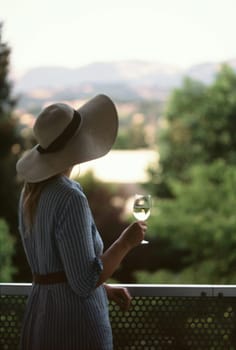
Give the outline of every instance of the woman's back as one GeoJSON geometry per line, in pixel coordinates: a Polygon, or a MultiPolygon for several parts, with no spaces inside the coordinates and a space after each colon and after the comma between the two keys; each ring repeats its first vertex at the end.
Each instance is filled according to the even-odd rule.
{"type": "Polygon", "coordinates": [[[112,349],[112,338],[108,314],[106,293],[103,286],[95,288],[97,280],[102,269],[102,265],[99,257],[102,253],[103,245],[95,225],[85,196],[80,185],[64,176],[60,176],[50,181],[41,194],[32,228],[29,233],[23,219],[23,210],[22,198],[20,204],[19,227],[25,251],[33,274],[44,275],[59,271],[65,271],[68,282],[48,285],[33,284],[32,292],[29,299],[25,317],[21,349],[47,350],[58,349],[70,350],[81,349],[112,349]]]}

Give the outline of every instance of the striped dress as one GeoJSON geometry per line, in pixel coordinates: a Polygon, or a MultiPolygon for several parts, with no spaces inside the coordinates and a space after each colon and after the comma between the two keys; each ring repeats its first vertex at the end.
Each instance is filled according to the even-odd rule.
{"type": "Polygon", "coordinates": [[[23,323],[20,350],[112,350],[112,333],[109,319],[107,295],[104,286],[95,287],[103,267],[100,259],[103,249],[103,244],[95,224],[86,198],[79,184],[65,176],[61,176],[51,181],[45,188],[41,194],[32,231],[27,233],[22,214],[22,195],[19,204],[19,229],[27,259],[33,274],[46,274],[63,270],[67,274],[68,283],[48,285],[32,285],[32,289],[28,300],[23,323]]]}

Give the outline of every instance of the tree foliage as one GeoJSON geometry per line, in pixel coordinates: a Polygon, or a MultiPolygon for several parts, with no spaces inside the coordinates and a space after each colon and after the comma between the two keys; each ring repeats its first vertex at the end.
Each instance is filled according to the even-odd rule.
{"type": "Polygon", "coordinates": [[[14,252],[14,243],[13,239],[10,234],[8,226],[4,220],[0,218],[0,282],[9,282],[12,280],[12,276],[15,271],[16,271],[12,264],[12,256],[14,252]]]}
{"type": "Polygon", "coordinates": [[[221,158],[226,160],[227,164],[236,164],[236,135],[235,130],[236,126],[236,75],[232,69],[227,65],[223,65],[212,85],[206,86],[199,82],[186,78],[181,88],[173,90],[165,110],[164,119],[165,127],[161,128],[158,137],[159,143],[160,161],[157,168],[150,170],[151,184],[154,184],[152,190],[159,195],[164,197],[168,196],[172,196],[168,183],[170,178],[178,178],[184,181],[186,176],[185,173],[188,168],[195,164],[207,164],[221,158]]]}
{"type": "Polygon", "coordinates": [[[176,266],[172,269],[167,263],[159,265],[157,272],[151,275],[142,271],[137,272],[136,276],[140,282],[154,281],[164,283],[231,283],[235,281],[236,275],[234,267],[236,262],[236,219],[235,215],[236,199],[235,191],[236,183],[236,75],[230,67],[223,65],[212,85],[206,86],[189,79],[185,79],[182,88],[176,89],[172,94],[166,108],[166,125],[160,136],[160,165],[158,177],[152,168],[150,186],[154,193],[159,194],[157,205],[150,220],[150,226],[149,231],[153,233],[153,240],[165,240],[169,260],[174,259],[176,266]]]}
{"type": "MultiPolygon", "coordinates": [[[[7,44],[2,41],[2,26],[0,23],[0,218],[4,219],[8,225],[9,231],[5,229],[0,233],[4,239],[11,241],[11,236],[15,236],[16,243],[15,245],[16,251],[14,256],[16,265],[20,265],[18,257],[22,255],[18,236],[17,213],[17,205],[20,187],[20,185],[17,180],[15,165],[22,147],[22,139],[20,135],[18,122],[13,113],[17,101],[12,95],[12,85],[8,78],[10,58],[10,49],[7,44]]],[[[2,262],[6,261],[4,257],[0,256],[2,262]]],[[[21,259],[20,260],[23,266],[26,261],[21,259]]],[[[3,254],[3,249],[1,249],[1,254],[3,254]]]]}
{"type": "Polygon", "coordinates": [[[15,165],[19,148],[19,136],[17,123],[13,116],[13,111],[16,101],[11,95],[11,89],[12,87],[8,79],[8,77],[10,50],[6,44],[2,42],[2,26],[0,26],[0,162],[1,166],[0,177],[0,216],[3,217],[10,223],[15,215],[15,207],[17,191],[17,187],[15,165]]]}
{"type": "Polygon", "coordinates": [[[159,101],[155,100],[142,100],[134,102],[122,103],[118,105],[119,115],[119,132],[115,143],[113,148],[121,150],[122,149],[128,149],[126,150],[134,149],[136,150],[140,148],[151,148],[153,149],[156,142],[156,135],[155,131],[157,127],[162,111],[163,107],[163,103],[159,101]]]}
{"type": "MultiPolygon", "coordinates": [[[[162,199],[159,204],[157,212],[150,221],[149,232],[156,232],[160,240],[169,238],[167,245],[170,251],[182,252],[179,256],[180,261],[176,261],[176,266],[172,270],[166,265],[160,266],[162,271],[161,278],[164,278],[164,282],[176,281],[176,283],[229,283],[235,280],[236,276],[235,268],[236,260],[236,218],[235,214],[236,200],[235,192],[236,184],[236,167],[232,165],[226,166],[225,160],[217,160],[207,166],[205,165],[195,165],[189,169],[189,181],[184,183],[178,179],[171,180],[171,189],[174,195],[175,199],[162,199]]],[[[168,259],[173,259],[171,253],[168,259]]],[[[157,281],[160,282],[158,278],[159,272],[157,273],[157,281]]]]}

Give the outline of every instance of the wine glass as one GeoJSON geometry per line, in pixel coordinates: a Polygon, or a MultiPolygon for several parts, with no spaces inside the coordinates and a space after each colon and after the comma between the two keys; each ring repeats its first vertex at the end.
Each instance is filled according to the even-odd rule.
{"type": "MultiPolygon", "coordinates": [[[[144,195],[140,194],[136,194],[134,199],[133,208],[133,214],[136,219],[141,221],[145,221],[149,217],[151,210],[152,203],[151,202],[151,196],[150,194],[144,195]]],[[[147,244],[150,243],[146,240],[143,240],[142,239],[141,244],[147,244]]]]}

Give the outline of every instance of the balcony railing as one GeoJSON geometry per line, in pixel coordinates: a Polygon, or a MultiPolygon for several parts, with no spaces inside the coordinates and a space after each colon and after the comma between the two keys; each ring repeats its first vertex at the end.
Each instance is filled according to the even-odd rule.
{"type": "MultiPolygon", "coordinates": [[[[177,350],[236,350],[236,286],[208,285],[126,285],[133,297],[131,309],[127,312],[122,312],[115,304],[111,303],[110,308],[110,315],[114,339],[114,350],[166,350],[170,349],[177,350]]],[[[0,350],[15,350],[18,346],[21,324],[26,300],[32,284],[0,284],[0,350]]]]}

